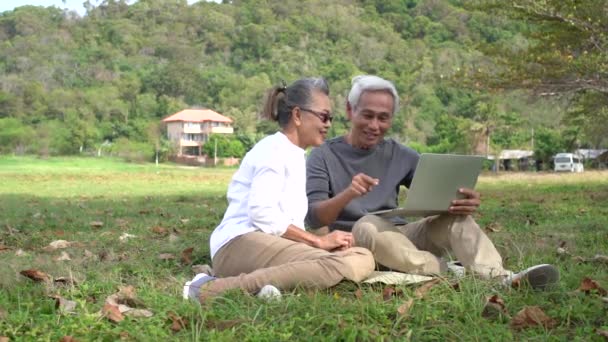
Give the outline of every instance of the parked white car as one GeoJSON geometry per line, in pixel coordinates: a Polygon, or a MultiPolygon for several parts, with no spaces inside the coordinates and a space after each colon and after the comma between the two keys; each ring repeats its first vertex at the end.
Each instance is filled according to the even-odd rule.
{"type": "Polygon", "coordinates": [[[582,161],[582,157],[578,155],[571,153],[559,153],[554,156],[554,171],[559,172],[563,171],[568,172],[584,172],[584,167],[582,161]]]}

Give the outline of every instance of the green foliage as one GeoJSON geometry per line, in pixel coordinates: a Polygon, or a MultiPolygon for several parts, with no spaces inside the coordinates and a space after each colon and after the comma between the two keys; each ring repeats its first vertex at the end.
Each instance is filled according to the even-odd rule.
{"type": "Polygon", "coordinates": [[[0,118],[0,152],[5,153],[14,153],[23,154],[25,152],[25,146],[28,146],[29,142],[35,138],[35,133],[32,128],[23,124],[18,120],[14,118],[0,118]]]}
{"type": "Polygon", "coordinates": [[[535,147],[534,151],[536,158],[543,161],[547,166],[554,155],[559,152],[566,152],[566,149],[563,138],[559,132],[555,130],[548,128],[540,128],[535,135],[535,147]]]}
{"type": "Polygon", "coordinates": [[[604,85],[606,69],[605,48],[605,18],[597,0],[580,7],[561,5],[555,0],[534,7],[530,1],[519,0],[494,14],[494,4],[471,7],[468,1],[373,0],[321,2],[316,0],[292,1],[227,1],[221,4],[203,1],[189,5],[183,1],[141,1],[133,3],[105,0],[96,5],[87,1],[87,16],[77,17],[52,7],[25,6],[0,14],[0,118],[13,118],[36,131],[41,127],[62,126],[42,134],[44,141],[28,140],[9,144],[22,146],[21,150],[46,154],[75,154],[89,151],[107,140],[157,144],[146,137],[148,125],[187,107],[208,107],[234,119],[236,134],[257,136],[276,132],[277,126],[257,119],[265,91],[282,80],[289,82],[304,76],[323,76],[329,80],[336,119],[329,135],[343,135],[349,127],[344,115],[344,100],[353,76],[364,73],[376,73],[395,82],[403,105],[395,117],[389,134],[402,141],[413,141],[438,151],[475,151],[478,129],[489,129],[492,147],[523,146],[531,128],[546,126],[561,130],[574,126],[579,135],[576,145],[605,147],[602,130],[593,130],[592,118],[603,113],[593,103],[608,104],[605,96],[582,95],[571,102],[556,100],[512,100],[523,95],[510,92],[488,93],[489,89],[535,88],[547,79],[596,91],[604,85]],[[496,107],[492,118],[479,115],[480,101],[496,107]],[[459,122],[450,134],[446,130],[445,114],[459,122]],[[572,25],[546,17],[551,12],[572,19],[572,25]],[[511,86],[490,82],[508,74],[511,86]],[[568,123],[555,120],[567,111],[571,114],[568,123]],[[529,113],[543,113],[531,119],[529,113]],[[507,121],[499,118],[509,112],[507,121]]]}
{"type": "MultiPolygon", "coordinates": [[[[236,137],[223,134],[214,134],[210,136],[208,141],[202,146],[203,153],[210,157],[234,157],[239,158],[243,157],[246,151],[245,146],[241,141],[246,139],[240,137],[236,137]]],[[[246,141],[249,143],[251,141],[246,141]]]]}

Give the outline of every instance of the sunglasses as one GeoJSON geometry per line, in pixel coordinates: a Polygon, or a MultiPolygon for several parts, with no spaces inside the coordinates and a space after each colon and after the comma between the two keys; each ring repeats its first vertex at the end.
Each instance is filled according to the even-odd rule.
{"type": "Polygon", "coordinates": [[[333,116],[329,113],[320,112],[312,110],[307,108],[300,107],[299,106],[300,110],[308,112],[315,115],[316,116],[320,119],[323,124],[325,124],[328,122],[330,122],[330,124],[333,120],[333,116]]]}

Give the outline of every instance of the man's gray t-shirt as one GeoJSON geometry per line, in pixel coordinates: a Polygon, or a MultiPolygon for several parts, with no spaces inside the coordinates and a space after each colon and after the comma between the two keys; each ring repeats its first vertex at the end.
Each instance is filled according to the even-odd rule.
{"type": "MultiPolygon", "coordinates": [[[[313,208],[316,202],[332,198],[349,187],[354,176],[360,173],[379,179],[379,184],[370,192],[353,200],[343,209],[334,223],[329,226],[331,230],[339,229],[349,231],[357,220],[370,212],[381,210],[398,208],[398,201],[399,187],[403,185],[409,188],[420,155],[414,150],[400,144],[392,139],[386,139],[371,149],[366,150],[357,148],[347,143],[343,137],[337,137],[326,141],[323,145],[312,150],[307,159],[307,192],[309,207],[306,222],[309,227],[316,228],[321,226],[314,214],[313,208]]],[[[404,218],[393,218],[394,223],[405,223],[404,218]]]]}

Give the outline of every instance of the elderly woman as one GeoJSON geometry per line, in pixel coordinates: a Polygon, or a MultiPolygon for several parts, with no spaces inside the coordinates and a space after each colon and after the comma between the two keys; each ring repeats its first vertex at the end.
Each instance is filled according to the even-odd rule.
{"type": "Polygon", "coordinates": [[[307,147],[319,145],[323,143],[332,120],[328,86],[325,80],[317,78],[306,78],[295,81],[292,85],[272,88],[268,93],[262,114],[265,118],[278,122],[280,131],[259,141],[246,155],[228,187],[227,197],[229,204],[221,223],[213,232],[210,239],[210,248],[214,272],[217,278],[203,273],[197,275],[184,286],[184,297],[201,301],[220,294],[227,290],[238,288],[252,294],[258,293],[265,285],[270,292],[281,290],[290,290],[298,286],[319,289],[328,288],[345,279],[357,282],[363,280],[373,271],[375,264],[371,252],[366,249],[354,246],[351,232],[335,231],[321,237],[304,231],[304,221],[307,211],[305,153],[307,147]]]}

